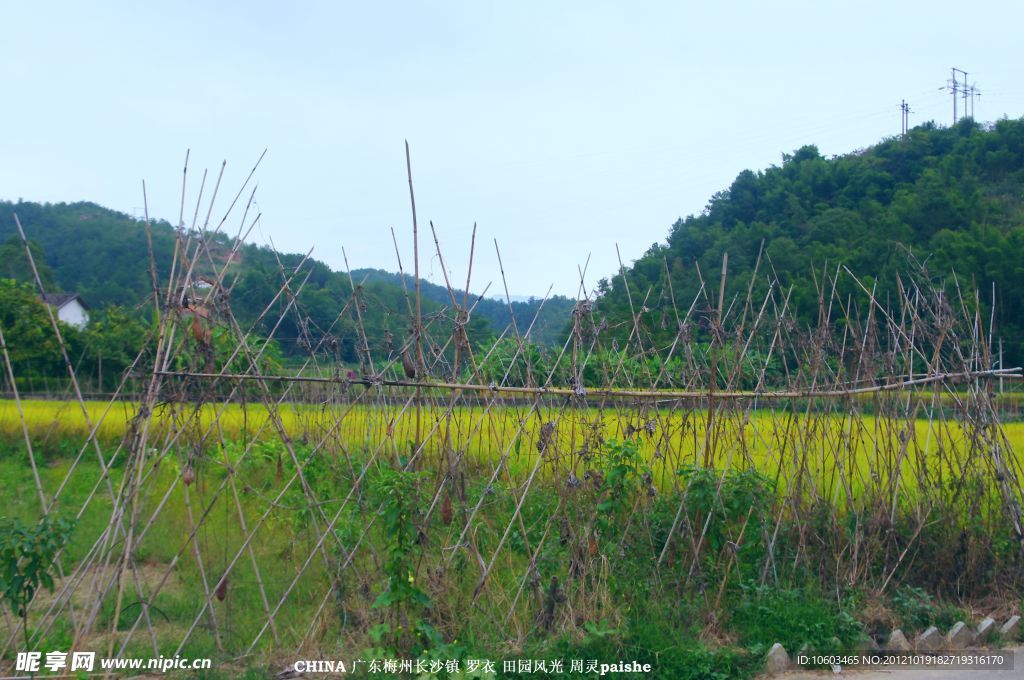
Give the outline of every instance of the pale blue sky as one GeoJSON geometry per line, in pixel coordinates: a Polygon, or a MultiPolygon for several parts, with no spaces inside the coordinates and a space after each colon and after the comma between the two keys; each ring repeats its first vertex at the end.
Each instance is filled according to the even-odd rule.
{"type": "MultiPolygon", "coordinates": [[[[269,150],[258,175],[262,231],[252,239],[290,251],[306,251],[340,269],[344,245],[351,265],[396,269],[389,227],[398,230],[407,264],[411,229],[402,140],[410,141],[420,224],[434,220],[454,279],[464,281],[470,228],[479,223],[474,289],[500,290],[492,239],[499,240],[513,294],[542,295],[549,289],[575,296],[578,265],[592,254],[587,286],[617,270],[615,243],[628,263],[666,235],[675,218],[698,212],[744,168],[763,169],[804,143],[816,143],[825,154],[843,154],[899,132],[901,97],[912,105],[911,122],[951,123],[951,97],[941,90],[953,65],[965,70],[983,93],[975,112],[981,121],[1024,115],[1019,33],[1024,11],[1017,2],[726,2],[721,3],[645,2],[292,2],[0,2],[0,83],[5,99],[0,111],[0,198],[51,201],[88,200],[141,216],[141,179],[148,181],[151,214],[176,222],[183,155],[190,147],[194,180],[227,158],[226,193],[232,195],[264,147],[269,150]]],[[[440,265],[424,256],[424,276],[441,283],[440,265]]]]}

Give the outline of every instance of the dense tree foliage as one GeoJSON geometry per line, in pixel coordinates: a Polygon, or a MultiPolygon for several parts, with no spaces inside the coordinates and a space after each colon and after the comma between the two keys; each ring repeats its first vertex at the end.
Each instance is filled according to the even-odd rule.
{"type": "MultiPolygon", "coordinates": [[[[64,370],[58,341],[45,306],[31,286],[0,277],[0,328],[3,332],[6,348],[11,362],[17,373],[23,375],[57,375],[64,370]]],[[[77,341],[77,333],[68,327],[70,341],[77,341]]]]}
{"type": "MultiPolygon", "coordinates": [[[[37,385],[40,378],[52,378],[51,386],[65,386],[68,373],[48,310],[31,285],[0,277],[0,327],[3,331],[6,348],[15,374],[25,390],[37,385]]],[[[149,329],[137,315],[117,306],[110,306],[93,314],[86,328],[79,328],[57,321],[61,338],[81,382],[89,389],[114,390],[124,372],[136,361],[149,329]]]]}
{"type": "MultiPolygon", "coordinates": [[[[671,228],[666,242],[652,246],[625,275],[635,300],[647,298],[653,313],[643,316],[653,334],[670,337],[675,329],[658,327],[672,293],[688,304],[705,280],[715,295],[724,253],[728,253],[729,290],[746,291],[763,243],[763,267],[771,266],[784,286],[793,286],[791,305],[803,321],[817,318],[815,275],[844,264],[870,285],[877,284],[880,296],[896,293],[896,277],[914,263],[923,263],[927,274],[938,283],[955,272],[964,285],[988,292],[996,285],[996,332],[1004,339],[1008,362],[1024,359],[1024,173],[1024,120],[1003,120],[984,128],[968,118],[948,129],[927,124],[862,151],[825,159],[813,145],[783,156],[782,164],[760,172],[742,171],[728,189],[713,196],[702,214],[678,220],[671,228]]],[[[630,320],[623,277],[602,281],[599,308],[613,323],[630,320]]]]}
{"type": "MultiPolygon", "coordinates": [[[[11,236],[8,240],[0,245],[0,278],[29,282],[35,281],[30,262],[25,252],[24,246],[19,236],[11,236]]],[[[60,288],[56,281],[52,270],[47,264],[40,245],[36,242],[30,241],[29,246],[41,283],[48,292],[60,292],[60,288]]]]}
{"type": "MultiPolygon", "coordinates": [[[[56,204],[42,204],[20,201],[16,203],[0,202],[0,241],[14,247],[7,251],[3,273],[9,277],[25,281],[24,251],[17,247],[17,235],[13,214],[17,214],[29,240],[37,245],[52,273],[58,288],[79,293],[90,307],[97,309],[110,305],[119,305],[131,308],[137,306],[151,289],[146,233],[141,222],[90,203],[56,204]]],[[[175,243],[174,231],[169,224],[159,223],[154,226],[153,247],[161,281],[167,278],[175,243]]],[[[44,260],[36,257],[37,265],[44,260]]]]}

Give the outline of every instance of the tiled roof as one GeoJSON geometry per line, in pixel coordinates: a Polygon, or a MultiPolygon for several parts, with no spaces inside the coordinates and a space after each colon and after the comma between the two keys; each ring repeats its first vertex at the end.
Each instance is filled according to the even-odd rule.
{"type": "Polygon", "coordinates": [[[52,293],[50,294],[43,294],[42,298],[44,302],[59,309],[61,308],[73,300],[77,299],[82,308],[89,309],[89,308],[77,293],[52,293]]]}

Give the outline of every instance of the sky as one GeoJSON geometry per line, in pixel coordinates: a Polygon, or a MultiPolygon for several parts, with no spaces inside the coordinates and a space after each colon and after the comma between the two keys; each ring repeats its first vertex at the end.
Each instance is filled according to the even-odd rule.
{"type": "Polygon", "coordinates": [[[472,290],[493,296],[504,293],[495,247],[497,241],[512,296],[578,295],[582,266],[587,291],[664,240],[676,219],[698,213],[744,169],[763,170],[804,144],[816,144],[824,155],[849,153],[900,133],[900,101],[911,104],[910,123],[951,124],[950,67],[962,69],[982,93],[974,108],[980,122],[1024,116],[1024,83],[1019,40],[1024,4],[1013,2],[602,2],[190,2],[0,2],[4,38],[0,43],[0,199],[51,202],[89,201],[142,218],[144,179],[151,216],[178,223],[185,153],[189,151],[186,221],[190,223],[204,169],[214,177],[227,161],[213,220],[217,223],[261,154],[254,208],[262,217],[249,240],[288,252],[306,252],[336,268],[398,268],[390,229],[397,234],[403,266],[412,267],[412,224],[404,144],[410,145],[424,279],[444,283],[429,226],[434,223],[452,280],[465,283],[472,228],[477,224],[472,290]]]}

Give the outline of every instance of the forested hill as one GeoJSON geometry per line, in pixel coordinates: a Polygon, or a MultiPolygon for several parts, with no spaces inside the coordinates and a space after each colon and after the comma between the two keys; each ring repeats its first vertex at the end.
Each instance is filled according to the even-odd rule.
{"type": "MultiPolygon", "coordinates": [[[[133,309],[146,302],[151,288],[148,247],[143,221],[91,203],[47,204],[0,202],[0,277],[31,282],[31,276],[12,216],[16,212],[34,249],[44,283],[51,291],[77,291],[94,310],[115,305],[133,309]]],[[[239,276],[232,293],[233,309],[244,322],[255,319],[280,286],[281,278],[277,258],[268,248],[246,245],[229,269],[230,277],[239,276]]],[[[369,336],[379,339],[387,328],[398,337],[408,327],[406,298],[398,275],[378,270],[360,270],[353,273],[354,282],[364,284],[363,298],[368,304],[362,315],[369,336]]],[[[299,299],[314,328],[329,328],[351,295],[348,273],[334,272],[326,264],[312,259],[307,265],[312,271],[299,299]]],[[[540,306],[540,300],[513,303],[511,313],[507,304],[484,298],[477,306],[469,330],[471,339],[483,343],[506,328],[513,312],[521,330],[525,331],[540,306]]],[[[536,343],[559,343],[572,302],[562,297],[546,301],[535,326],[536,343]]],[[[167,281],[176,236],[174,228],[164,221],[152,224],[153,245],[160,283],[167,281]]],[[[447,289],[422,281],[424,315],[450,305],[447,289]]],[[[345,314],[339,330],[342,337],[341,359],[356,362],[354,322],[345,314]]],[[[286,352],[300,334],[292,319],[286,319],[277,333],[286,352]]],[[[212,250],[222,263],[230,248],[230,239],[218,234],[212,250]]],[[[279,255],[284,267],[295,267],[302,258],[298,254],[279,255]]],[[[263,330],[267,332],[277,319],[269,314],[263,330]]],[[[202,262],[200,274],[209,274],[202,262]]]]}
{"type": "MultiPolygon", "coordinates": [[[[702,213],[678,220],[671,228],[666,242],[655,245],[626,272],[634,300],[647,297],[651,313],[643,317],[654,335],[675,333],[673,329],[660,330],[658,322],[668,304],[666,262],[675,295],[689,302],[698,291],[700,275],[717,289],[724,252],[728,252],[729,290],[745,292],[762,243],[782,283],[793,288],[792,304],[804,320],[818,314],[813,271],[844,264],[860,277],[879,286],[880,295],[895,291],[895,275],[908,269],[908,251],[934,278],[949,277],[949,272],[987,292],[996,283],[996,331],[1006,342],[1007,360],[1024,360],[1024,120],[1002,120],[991,126],[980,126],[967,118],[949,129],[930,124],[917,127],[901,138],[888,139],[872,147],[839,157],[824,158],[815,146],[805,146],[763,172],[742,171],[729,188],[714,195],[702,213]]],[[[631,319],[621,276],[602,282],[598,308],[614,323],[631,319]]]]}
{"type": "MultiPolygon", "coordinates": [[[[761,243],[783,285],[792,286],[791,309],[808,321],[817,313],[814,270],[845,264],[884,294],[895,290],[896,274],[906,270],[909,251],[937,279],[951,272],[987,291],[995,282],[997,332],[1006,341],[1007,361],[1024,362],[1024,120],[1004,120],[986,128],[966,119],[950,129],[928,124],[872,147],[840,157],[824,158],[814,146],[805,146],[764,172],[742,171],[730,187],[712,197],[703,213],[676,221],[665,243],[655,245],[626,272],[635,300],[647,300],[643,323],[668,346],[673,329],[659,327],[668,301],[665,271],[667,264],[676,298],[690,301],[699,289],[697,262],[705,281],[717,281],[724,251],[729,253],[729,283],[731,291],[746,290],[761,243]]],[[[12,213],[17,212],[44,266],[41,273],[54,290],[77,291],[95,309],[108,305],[137,306],[150,288],[146,237],[142,222],[91,203],[49,204],[0,202],[0,278],[28,279],[24,255],[16,239],[12,213]]],[[[231,298],[241,320],[253,320],[281,284],[277,258],[267,248],[245,246],[230,272],[239,276],[231,298]]],[[[405,331],[407,306],[399,275],[377,270],[358,270],[352,273],[357,282],[365,281],[365,324],[371,337],[405,331]]],[[[312,260],[311,273],[299,301],[315,328],[329,328],[351,294],[348,276],[312,260]]],[[[476,309],[470,335],[480,343],[501,332],[514,315],[521,332],[529,325],[541,301],[507,304],[483,298],[476,309]]],[[[573,302],[562,297],[547,300],[534,328],[535,340],[544,344],[562,343],[573,302]]],[[[616,329],[632,326],[621,275],[600,284],[598,310],[616,329]]],[[[171,225],[161,221],[152,228],[159,280],[166,280],[176,235],[171,225]]],[[[425,314],[450,304],[447,289],[422,281],[425,314]]],[[[353,320],[343,320],[341,359],[356,361],[353,320]]],[[[291,318],[278,331],[286,352],[300,333],[291,318]]],[[[229,239],[221,236],[215,247],[221,257],[229,250],[229,239]]],[[[280,255],[285,267],[295,267],[300,255],[280,255]]]]}

